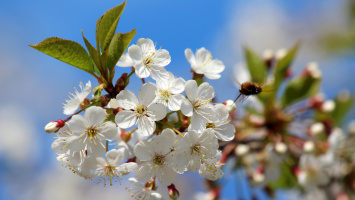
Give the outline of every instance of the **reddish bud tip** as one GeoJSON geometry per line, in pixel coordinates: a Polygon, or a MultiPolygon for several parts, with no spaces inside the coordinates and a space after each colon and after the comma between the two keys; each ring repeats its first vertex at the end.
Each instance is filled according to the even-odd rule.
{"type": "Polygon", "coordinates": [[[172,185],[168,186],[168,192],[171,199],[176,200],[177,200],[179,196],[179,192],[176,188],[174,184],[170,184],[172,185]]]}

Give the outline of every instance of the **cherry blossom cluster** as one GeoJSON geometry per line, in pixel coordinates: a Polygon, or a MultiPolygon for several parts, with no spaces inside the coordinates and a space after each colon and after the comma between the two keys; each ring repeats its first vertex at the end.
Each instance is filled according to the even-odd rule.
{"type": "MultiPolygon", "coordinates": [[[[223,174],[221,167],[224,163],[220,162],[222,155],[219,149],[219,141],[230,141],[234,139],[235,129],[230,122],[229,115],[235,108],[235,104],[231,101],[227,103],[214,103],[215,90],[207,81],[199,85],[195,80],[186,81],[182,78],[178,78],[164,68],[171,62],[169,52],[163,48],[157,50],[152,40],[141,38],[136,45],[129,46],[127,54],[123,55],[117,65],[121,67],[132,67],[132,72],[142,79],[151,77],[153,82],[144,83],[141,87],[137,96],[131,91],[125,88],[118,93],[116,97],[108,98],[104,96],[97,99],[94,94],[92,100],[87,99],[92,89],[90,80],[86,85],[80,84],[81,91],[76,91],[64,105],[64,114],[71,116],[67,119],[50,122],[45,128],[48,133],[54,132],[57,136],[52,145],[53,151],[58,154],[57,160],[64,166],[70,169],[76,174],[87,179],[98,177],[105,182],[105,186],[109,180],[110,185],[115,181],[119,181],[130,172],[134,172],[135,178],[128,178],[134,186],[127,188],[135,198],[150,199],[162,199],[161,195],[154,191],[156,179],[163,186],[173,187],[177,179],[177,174],[182,174],[186,171],[197,172],[204,178],[214,181],[221,178],[223,174]],[[103,103],[101,99],[105,99],[108,103],[103,103]],[[79,114],[84,111],[83,115],[79,114]]],[[[190,49],[186,49],[185,54],[194,72],[212,79],[218,79],[225,67],[221,61],[212,58],[211,53],[204,48],[200,48],[194,55],[190,49]]],[[[172,195],[179,193],[175,189],[172,195]]]]}

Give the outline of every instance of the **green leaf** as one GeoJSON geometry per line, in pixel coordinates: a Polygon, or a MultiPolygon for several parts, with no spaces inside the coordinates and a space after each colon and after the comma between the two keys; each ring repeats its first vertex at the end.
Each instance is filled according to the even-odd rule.
{"type": "Polygon", "coordinates": [[[51,37],[53,38],[48,38],[39,43],[35,45],[28,45],[39,51],[73,66],[83,70],[91,74],[93,73],[93,65],[90,57],[84,48],[80,44],[76,42],[55,37],[51,37]]]}
{"type": "Polygon", "coordinates": [[[287,71],[291,65],[298,50],[300,45],[300,43],[296,43],[290,50],[288,50],[287,54],[279,60],[277,62],[276,69],[275,67],[275,72],[274,76],[275,80],[273,86],[274,84],[274,90],[276,91],[279,87],[281,83],[284,79],[287,72],[287,71]]]}
{"type": "Polygon", "coordinates": [[[97,44],[99,41],[100,47],[102,52],[106,51],[110,44],[116,30],[118,22],[127,2],[125,1],[120,5],[113,8],[109,10],[97,21],[96,28],[96,34],[97,44]]]}
{"type": "Polygon", "coordinates": [[[335,108],[331,115],[332,115],[332,119],[334,120],[334,125],[340,127],[344,121],[345,116],[348,114],[352,107],[354,102],[354,98],[350,97],[349,98],[343,97],[342,98],[341,94],[334,100],[335,102],[335,108]]]}
{"type": "Polygon", "coordinates": [[[93,62],[94,62],[94,70],[97,74],[101,74],[100,70],[98,69],[101,69],[101,63],[100,65],[99,55],[97,51],[86,38],[83,33],[83,29],[82,32],[82,36],[86,46],[88,50],[93,62]]]}
{"type": "Polygon", "coordinates": [[[282,97],[281,98],[281,104],[285,107],[304,99],[311,97],[317,93],[319,89],[321,83],[321,79],[319,78],[314,78],[311,76],[298,76],[300,77],[296,77],[290,81],[286,87],[286,88],[282,97]]]}
{"type": "Polygon", "coordinates": [[[120,58],[126,50],[128,47],[128,46],[135,35],[136,33],[136,29],[133,29],[133,30],[127,33],[117,33],[113,38],[108,49],[108,56],[107,65],[109,70],[111,71],[115,66],[120,58]]]}
{"type": "Polygon", "coordinates": [[[266,79],[267,73],[267,67],[263,59],[247,47],[244,48],[247,65],[248,68],[251,76],[252,82],[260,84],[266,79]]]}

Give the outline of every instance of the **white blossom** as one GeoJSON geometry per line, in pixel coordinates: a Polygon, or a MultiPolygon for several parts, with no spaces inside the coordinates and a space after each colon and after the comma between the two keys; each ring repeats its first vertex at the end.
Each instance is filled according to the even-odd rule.
{"type": "Polygon", "coordinates": [[[130,193],[131,191],[131,196],[135,198],[135,199],[150,200],[160,200],[162,199],[162,195],[159,193],[153,190],[150,190],[148,189],[136,179],[134,178],[130,178],[128,179],[133,185],[133,187],[126,187],[126,188],[130,193]]]}
{"type": "Polygon", "coordinates": [[[200,168],[201,162],[205,162],[206,159],[212,158],[217,155],[218,143],[217,139],[215,136],[214,131],[210,129],[206,129],[203,133],[199,133],[193,130],[188,131],[185,135],[181,143],[180,144],[180,148],[176,151],[178,163],[177,162],[178,166],[187,166],[188,171],[197,172],[200,168]]]}
{"type": "Polygon", "coordinates": [[[320,158],[315,157],[312,155],[305,154],[301,156],[300,161],[300,169],[298,175],[297,173],[297,178],[300,185],[304,187],[305,189],[310,190],[314,189],[318,186],[327,184],[329,180],[329,177],[324,168],[325,164],[320,158]]]}
{"type": "Polygon", "coordinates": [[[221,169],[222,165],[222,164],[217,162],[222,158],[222,154],[219,150],[215,157],[209,158],[204,160],[200,167],[199,172],[200,176],[209,180],[216,181],[214,180],[220,179],[223,175],[223,173],[221,169]]]}
{"type": "Polygon", "coordinates": [[[117,113],[115,117],[115,121],[120,128],[129,128],[137,123],[139,129],[143,135],[147,135],[152,134],[155,130],[156,126],[155,121],[158,121],[162,119],[166,116],[166,108],[163,104],[159,103],[152,103],[155,98],[156,85],[149,83],[145,83],[141,88],[138,95],[139,101],[135,95],[129,90],[124,90],[119,93],[116,98],[116,105],[125,109],[117,113]]]}
{"type": "Polygon", "coordinates": [[[138,168],[135,172],[135,176],[139,181],[146,182],[150,180],[151,178],[156,177],[161,184],[168,186],[176,181],[177,177],[174,167],[176,164],[176,158],[175,153],[173,147],[174,141],[169,137],[165,135],[160,135],[153,138],[151,142],[146,141],[142,141],[137,144],[134,148],[134,153],[140,161],[138,168]]]}
{"type": "Polygon", "coordinates": [[[168,107],[170,110],[175,111],[180,110],[182,100],[186,99],[185,98],[184,96],[180,94],[180,93],[184,91],[185,84],[185,80],[181,78],[175,78],[173,74],[169,72],[169,78],[167,79],[161,80],[157,80],[157,84],[156,97],[155,102],[161,103],[168,107]]]}
{"type": "Polygon", "coordinates": [[[169,74],[164,67],[170,63],[171,59],[168,50],[162,49],[156,50],[155,46],[152,40],[148,39],[141,38],[137,41],[137,45],[131,45],[128,49],[128,53],[129,57],[133,60],[136,75],[140,78],[146,78],[149,76],[156,80],[161,80],[169,78],[169,74]]]}
{"type": "Polygon", "coordinates": [[[203,131],[206,127],[206,123],[210,121],[214,121],[217,115],[217,112],[215,108],[211,103],[211,102],[215,95],[214,90],[212,86],[205,82],[198,87],[196,81],[192,80],[188,80],[185,85],[185,91],[188,98],[183,100],[181,106],[181,110],[184,115],[191,117],[191,129],[198,131],[203,131]]]}
{"type": "Polygon", "coordinates": [[[132,171],[136,170],[138,166],[137,163],[135,163],[131,162],[118,165],[124,161],[124,154],[123,150],[119,150],[113,149],[106,153],[106,154],[105,158],[100,157],[96,158],[98,170],[93,173],[94,176],[100,176],[100,182],[102,178],[103,179],[106,186],[106,180],[109,179],[110,181],[110,185],[112,185],[112,181],[113,177],[116,177],[117,179],[123,176],[128,174],[132,171]]]}
{"type": "Polygon", "coordinates": [[[70,150],[76,152],[74,151],[88,150],[88,155],[96,157],[103,156],[106,150],[106,140],[114,137],[117,133],[117,129],[116,125],[112,122],[104,122],[106,116],[106,112],[103,108],[94,106],[86,109],[84,116],[78,115],[74,115],[69,123],[71,128],[73,132],[72,136],[68,137],[68,145],[70,150]]]}
{"type": "Polygon", "coordinates": [[[196,54],[194,55],[191,49],[186,49],[185,51],[185,55],[187,60],[191,65],[192,70],[197,73],[199,74],[203,74],[205,76],[210,79],[218,79],[222,76],[218,73],[221,73],[225,68],[225,67],[222,61],[216,59],[212,60],[212,56],[210,52],[204,48],[202,47],[203,48],[197,50],[196,54]]]}
{"type": "Polygon", "coordinates": [[[91,84],[90,80],[87,84],[86,82],[85,88],[82,82],[80,82],[79,87],[80,85],[81,92],[77,92],[79,91],[75,88],[74,87],[75,91],[74,94],[70,93],[69,100],[66,100],[66,102],[63,107],[64,111],[63,113],[66,115],[70,115],[74,113],[80,106],[91,91],[92,89],[91,84]]]}
{"type": "Polygon", "coordinates": [[[228,110],[225,105],[221,104],[217,104],[215,107],[217,110],[218,114],[215,119],[216,120],[207,122],[205,127],[203,130],[207,129],[211,129],[214,131],[215,135],[219,140],[226,141],[230,141],[234,139],[235,133],[235,129],[234,125],[232,125],[228,119],[229,118],[229,114],[228,110]]]}

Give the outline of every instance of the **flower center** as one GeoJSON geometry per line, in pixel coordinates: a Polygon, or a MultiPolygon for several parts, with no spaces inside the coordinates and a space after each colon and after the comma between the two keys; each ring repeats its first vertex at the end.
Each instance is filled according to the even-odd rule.
{"type": "Polygon", "coordinates": [[[154,61],[155,52],[152,53],[148,56],[143,59],[143,63],[147,68],[151,68],[150,67],[154,61]]]}
{"type": "Polygon", "coordinates": [[[192,147],[191,146],[192,153],[193,153],[199,154],[200,153],[201,147],[197,144],[195,145],[192,147]]]}
{"type": "Polygon", "coordinates": [[[105,173],[105,175],[109,176],[114,174],[114,169],[117,167],[113,166],[105,166],[103,169],[103,170],[105,173]]]}
{"type": "Polygon", "coordinates": [[[215,124],[213,123],[206,123],[206,128],[215,128],[215,124]]]}
{"type": "Polygon", "coordinates": [[[158,165],[163,165],[165,160],[164,157],[165,156],[160,155],[156,155],[153,159],[153,163],[157,165],[155,167],[158,165]]]}
{"type": "Polygon", "coordinates": [[[165,90],[159,90],[161,96],[163,100],[168,101],[171,95],[171,93],[169,91],[165,90]]]}
{"type": "Polygon", "coordinates": [[[86,131],[85,133],[87,134],[87,137],[90,137],[90,140],[93,140],[95,135],[96,135],[98,131],[96,127],[94,127],[90,126],[86,131]]]}
{"type": "Polygon", "coordinates": [[[135,112],[137,113],[135,114],[139,117],[141,117],[147,114],[147,109],[144,105],[140,104],[142,105],[138,105],[135,112]]]}

